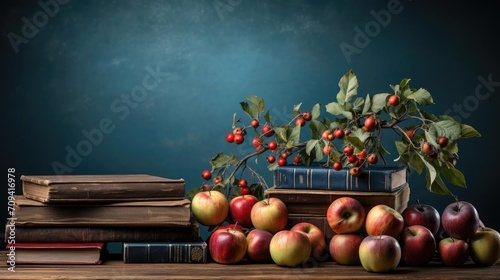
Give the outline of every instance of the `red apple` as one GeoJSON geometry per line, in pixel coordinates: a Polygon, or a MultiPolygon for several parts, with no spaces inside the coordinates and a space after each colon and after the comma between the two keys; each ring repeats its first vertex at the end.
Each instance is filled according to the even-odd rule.
{"type": "Polygon", "coordinates": [[[417,204],[411,205],[405,208],[402,214],[404,221],[404,226],[407,227],[413,225],[422,225],[426,227],[435,235],[436,235],[439,229],[441,223],[440,219],[440,215],[436,208],[430,205],[422,204],[417,200],[417,204]]]}
{"type": "Polygon", "coordinates": [[[270,253],[273,260],[277,265],[283,266],[287,266],[292,267],[306,262],[309,258],[311,254],[311,244],[309,238],[303,233],[296,231],[285,230],[281,230],[275,234],[271,240],[270,245],[270,253]]]}
{"type": "Polygon", "coordinates": [[[208,190],[206,191],[198,192],[193,198],[191,202],[191,209],[194,216],[199,223],[206,226],[213,226],[221,224],[227,217],[229,210],[229,203],[226,197],[221,192],[212,190],[208,190]]]}
{"type": "Polygon", "coordinates": [[[465,240],[475,234],[479,226],[479,217],[478,213],[476,209],[471,203],[464,201],[458,201],[449,204],[443,211],[441,217],[442,226],[445,232],[451,237],[465,240]]]}
{"type": "Polygon", "coordinates": [[[377,236],[382,234],[391,236],[397,238],[401,233],[404,227],[404,220],[401,214],[390,206],[384,204],[380,204],[375,206],[369,210],[366,216],[365,225],[366,231],[368,235],[377,236]]]}
{"type": "Polygon", "coordinates": [[[441,240],[438,244],[438,252],[440,259],[444,265],[454,267],[463,265],[467,260],[469,256],[469,246],[467,242],[463,240],[450,237],[446,237],[441,240]]]}
{"type": "Polygon", "coordinates": [[[301,222],[296,224],[289,229],[292,231],[297,231],[305,234],[309,238],[311,245],[311,254],[310,256],[316,259],[320,259],[323,255],[325,251],[326,245],[326,240],[325,236],[323,232],[320,228],[315,225],[308,222],[301,222]]]}
{"type": "Polygon", "coordinates": [[[359,248],[361,243],[364,238],[361,234],[345,233],[341,234],[335,234],[331,239],[329,245],[329,250],[330,254],[335,262],[341,265],[360,265],[359,248]]]}
{"type": "Polygon", "coordinates": [[[341,197],[336,199],[329,205],[326,215],[328,223],[332,230],[336,233],[351,233],[355,232],[361,228],[365,220],[365,210],[363,206],[359,201],[354,198],[350,197],[341,197]]]}
{"type": "Polygon", "coordinates": [[[248,246],[247,247],[246,257],[250,262],[257,263],[265,263],[273,261],[270,254],[270,242],[273,236],[273,234],[267,231],[260,229],[253,229],[247,234],[247,238],[246,236],[248,246]]]}
{"type": "Polygon", "coordinates": [[[243,196],[238,196],[231,199],[229,203],[229,215],[231,222],[239,224],[244,227],[249,228],[253,227],[250,214],[251,214],[251,210],[254,204],[258,202],[258,200],[255,196],[251,195],[241,195],[243,196]]]}
{"type": "Polygon", "coordinates": [[[274,234],[281,230],[285,229],[287,225],[288,221],[288,210],[286,206],[283,201],[278,198],[272,197],[260,201],[254,204],[251,211],[251,220],[254,227],[255,228],[266,230],[274,234]]]}
{"type": "Polygon", "coordinates": [[[434,256],[436,251],[436,244],[435,239],[433,234],[427,227],[420,225],[413,225],[408,227],[404,228],[399,238],[399,241],[401,249],[401,260],[405,265],[414,266],[422,266],[428,264],[434,256]]]}
{"type": "Polygon", "coordinates": [[[209,239],[209,251],[213,260],[218,263],[225,264],[230,264],[237,263],[243,260],[245,256],[247,249],[247,243],[245,234],[241,230],[225,229],[214,230],[209,239]]]}
{"type": "Polygon", "coordinates": [[[470,237],[468,241],[470,249],[470,256],[473,262],[477,264],[483,266],[489,266],[494,265],[500,261],[500,233],[494,229],[486,227],[483,227],[478,229],[474,235],[470,237]]]}
{"type": "Polygon", "coordinates": [[[359,247],[359,255],[361,264],[364,269],[369,272],[387,272],[396,268],[401,260],[401,248],[396,238],[388,235],[380,235],[376,236],[368,236],[364,238],[359,247]]]}

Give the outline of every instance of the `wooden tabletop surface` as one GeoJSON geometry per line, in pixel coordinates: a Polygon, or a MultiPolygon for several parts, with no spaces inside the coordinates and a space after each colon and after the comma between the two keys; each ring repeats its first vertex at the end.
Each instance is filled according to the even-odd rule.
{"type": "Polygon", "coordinates": [[[424,267],[407,267],[401,266],[389,273],[368,273],[360,266],[342,266],[329,261],[319,263],[311,262],[305,267],[288,268],[278,266],[274,264],[250,264],[224,265],[211,262],[204,264],[136,264],[124,263],[119,260],[109,260],[100,265],[17,265],[14,272],[9,271],[6,262],[6,252],[0,252],[0,279],[130,279],[272,279],[412,279],[500,279],[500,263],[490,267],[479,267],[470,262],[459,268],[446,267],[438,262],[432,262],[424,267]]]}

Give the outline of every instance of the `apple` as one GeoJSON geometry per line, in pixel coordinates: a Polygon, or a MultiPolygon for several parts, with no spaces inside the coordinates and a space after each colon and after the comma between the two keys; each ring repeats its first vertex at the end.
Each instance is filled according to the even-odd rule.
{"type": "Polygon", "coordinates": [[[329,245],[329,251],[332,258],[337,264],[344,265],[360,265],[359,250],[360,245],[364,238],[361,234],[347,233],[342,233],[340,234],[335,234],[331,239],[329,245]]]}
{"type": "Polygon", "coordinates": [[[237,263],[243,260],[245,256],[247,249],[247,243],[245,234],[242,231],[233,229],[218,229],[213,232],[210,236],[208,245],[210,254],[213,260],[218,263],[224,264],[228,264],[237,263]]]}
{"type": "Polygon", "coordinates": [[[451,237],[465,240],[475,234],[479,226],[479,217],[478,213],[476,209],[471,203],[464,201],[460,201],[457,199],[456,201],[448,205],[443,211],[441,216],[441,220],[442,226],[445,232],[451,237]]]}
{"type": "Polygon", "coordinates": [[[223,229],[230,229],[239,230],[243,232],[245,232],[246,228],[238,224],[234,224],[230,223],[232,224],[224,224],[217,227],[216,230],[223,229]]]}
{"type": "Polygon", "coordinates": [[[378,204],[369,210],[365,220],[365,228],[368,235],[376,236],[381,235],[389,235],[396,238],[400,235],[404,227],[404,220],[401,214],[393,208],[387,205],[383,204],[378,204]]]}
{"type": "Polygon", "coordinates": [[[251,210],[251,221],[255,229],[256,228],[266,230],[274,234],[281,230],[285,229],[287,225],[288,221],[288,210],[284,202],[278,198],[273,197],[264,199],[255,203],[251,210]]]}
{"type": "Polygon", "coordinates": [[[200,224],[207,226],[213,226],[221,224],[227,218],[229,210],[229,203],[225,195],[218,191],[212,190],[205,190],[207,191],[198,192],[192,199],[191,204],[191,208],[193,215],[200,224]]]}
{"type": "Polygon", "coordinates": [[[283,266],[287,266],[292,267],[306,262],[309,258],[311,254],[312,247],[309,239],[306,234],[296,231],[282,230],[274,234],[270,242],[270,252],[272,260],[278,265],[283,266]]]}
{"type": "Polygon", "coordinates": [[[440,214],[437,209],[430,205],[422,204],[417,200],[417,204],[410,205],[403,210],[402,214],[404,221],[404,226],[407,227],[413,225],[422,225],[426,227],[435,235],[437,234],[441,224],[440,218],[440,214]]]}
{"type": "Polygon", "coordinates": [[[413,225],[404,228],[399,238],[399,241],[401,249],[401,260],[405,265],[414,266],[423,266],[429,263],[434,256],[436,251],[436,244],[434,236],[432,232],[426,227],[422,225],[413,225]]]}
{"type": "Polygon", "coordinates": [[[362,241],[359,247],[359,256],[362,267],[369,272],[387,272],[393,270],[398,266],[401,259],[401,248],[396,238],[389,235],[380,235],[376,236],[366,236],[362,241]]]}
{"type": "Polygon", "coordinates": [[[273,234],[267,231],[260,229],[252,229],[247,235],[246,239],[247,241],[247,248],[246,257],[248,261],[255,263],[262,263],[273,262],[270,254],[270,242],[273,236],[273,234]]]}
{"type": "Polygon", "coordinates": [[[244,227],[249,228],[253,227],[250,214],[251,214],[251,210],[254,204],[258,202],[257,196],[249,195],[243,195],[232,198],[229,204],[229,215],[231,222],[239,224],[244,227]]]}
{"type": "Polygon", "coordinates": [[[453,237],[446,237],[441,240],[438,244],[438,252],[440,259],[444,265],[454,267],[463,265],[467,260],[469,256],[469,245],[465,240],[452,238],[453,237]]]}
{"type": "Polygon", "coordinates": [[[326,215],[327,221],[331,229],[336,233],[351,233],[355,232],[360,229],[365,221],[365,210],[363,206],[357,199],[350,197],[341,197],[334,200],[328,207],[326,215]]]}
{"type": "Polygon", "coordinates": [[[320,259],[323,255],[325,251],[326,247],[326,240],[325,236],[323,232],[320,228],[313,224],[308,222],[301,222],[296,224],[289,229],[292,231],[297,231],[305,234],[309,238],[311,245],[311,254],[310,256],[316,259],[320,259]]]}
{"type": "Polygon", "coordinates": [[[500,261],[500,233],[492,228],[487,227],[483,227],[478,229],[474,235],[469,238],[468,242],[470,249],[470,256],[473,262],[477,264],[483,266],[490,266],[495,264],[500,261]]]}

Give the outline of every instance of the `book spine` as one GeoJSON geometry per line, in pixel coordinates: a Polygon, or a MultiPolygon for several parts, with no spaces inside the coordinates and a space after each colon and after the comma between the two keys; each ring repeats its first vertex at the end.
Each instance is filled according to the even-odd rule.
{"type": "Polygon", "coordinates": [[[299,166],[283,166],[277,168],[273,171],[274,185],[277,188],[315,189],[337,190],[344,191],[370,191],[391,192],[401,187],[403,185],[393,186],[391,174],[402,169],[387,170],[369,169],[362,171],[361,176],[355,177],[350,175],[349,169],[344,169],[337,171],[330,168],[299,166]]]}
{"type": "MultiPolygon", "coordinates": [[[[198,224],[192,224],[191,226],[183,227],[116,227],[118,228],[107,227],[27,227],[16,225],[14,230],[16,242],[44,243],[59,242],[161,242],[198,241],[200,238],[200,229],[198,224]]],[[[11,228],[6,224],[6,238],[11,234],[11,228]]]]}
{"type": "Polygon", "coordinates": [[[126,263],[206,263],[208,254],[207,242],[198,242],[152,243],[135,243],[125,242],[123,245],[123,261],[126,263]]]}

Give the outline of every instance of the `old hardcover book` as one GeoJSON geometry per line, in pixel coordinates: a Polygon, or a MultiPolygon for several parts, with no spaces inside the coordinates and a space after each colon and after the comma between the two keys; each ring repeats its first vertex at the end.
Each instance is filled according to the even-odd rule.
{"type": "Polygon", "coordinates": [[[207,261],[208,250],[207,243],[202,241],[196,242],[172,242],[150,243],[133,243],[127,242],[123,243],[123,261],[126,263],[206,263],[207,261]]]}
{"type": "Polygon", "coordinates": [[[279,166],[273,171],[274,187],[279,188],[308,189],[320,189],[345,191],[384,192],[393,192],[399,189],[407,183],[407,168],[404,166],[372,166],[362,169],[362,174],[358,177],[354,177],[350,175],[349,169],[345,168],[339,171],[323,167],[319,164],[312,164],[311,166],[295,165],[279,166]]]}
{"type": "Polygon", "coordinates": [[[5,235],[7,239],[10,235],[16,242],[29,243],[48,243],[61,242],[65,243],[86,242],[160,242],[197,241],[200,239],[200,226],[196,221],[192,221],[190,226],[179,226],[159,227],[155,226],[133,227],[122,226],[118,227],[105,226],[99,227],[82,227],[68,226],[64,227],[26,226],[16,225],[12,228],[7,224],[5,230],[5,235]]]}
{"type": "Polygon", "coordinates": [[[154,176],[146,174],[124,174],[122,175],[22,175],[20,178],[22,182],[24,196],[31,199],[46,203],[91,202],[113,202],[147,200],[158,200],[179,199],[184,197],[185,187],[185,183],[183,179],[171,179],[154,176]]]}
{"type": "Polygon", "coordinates": [[[272,187],[265,191],[265,195],[271,197],[276,197],[282,200],[286,205],[290,214],[311,215],[322,215],[326,216],[326,212],[329,206],[335,199],[346,196],[355,198],[364,206],[366,211],[379,204],[384,204],[390,206],[400,212],[401,212],[407,207],[410,195],[410,189],[407,182],[402,188],[394,192],[369,192],[347,191],[320,190],[302,189],[285,189],[272,187]]]}
{"type": "Polygon", "coordinates": [[[104,243],[20,243],[16,242],[15,244],[9,244],[7,247],[7,251],[15,253],[15,263],[18,264],[102,264],[102,258],[104,243]]]}
{"type": "Polygon", "coordinates": [[[190,200],[186,199],[158,201],[144,201],[122,202],[102,204],[48,204],[26,198],[20,194],[15,197],[14,213],[13,218],[17,226],[71,226],[75,227],[90,226],[107,226],[111,227],[128,226],[187,226],[191,224],[190,200]]]}

